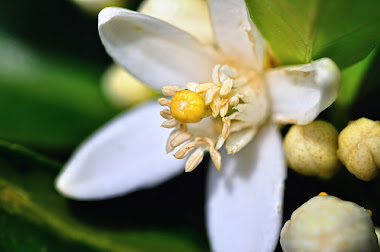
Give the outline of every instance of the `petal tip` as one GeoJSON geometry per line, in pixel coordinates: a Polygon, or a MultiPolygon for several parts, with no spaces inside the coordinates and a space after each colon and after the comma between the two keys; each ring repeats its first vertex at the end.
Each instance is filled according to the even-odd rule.
{"type": "Polygon", "coordinates": [[[320,74],[320,79],[317,84],[321,84],[324,86],[329,87],[333,87],[337,89],[339,89],[340,85],[340,70],[336,63],[331,59],[329,58],[322,58],[316,61],[316,62],[321,71],[320,74]]]}
{"type": "Polygon", "coordinates": [[[72,187],[69,179],[67,179],[67,177],[64,172],[61,172],[55,180],[54,182],[54,186],[57,191],[62,195],[69,198],[76,198],[71,189],[72,189],[72,187]]]}
{"type": "Polygon", "coordinates": [[[106,23],[119,14],[125,12],[129,11],[128,10],[123,8],[117,7],[106,7],[99,12],[98,17],[98,28],[100,28],[100,26],[106,23]]]}

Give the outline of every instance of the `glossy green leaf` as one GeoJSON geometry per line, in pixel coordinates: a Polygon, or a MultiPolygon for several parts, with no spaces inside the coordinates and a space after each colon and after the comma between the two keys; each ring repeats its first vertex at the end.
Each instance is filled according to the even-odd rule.
{"type": "Polygon", "coordinates": [[[380,1],[376,0],[353,1],[341,0],[311,0],[307,1],[301,0],[246,0],[247,5],[252,19],[268,42],[284,64],[293,64],[306,63],[324,57],[330,57],[338,64],[340,68],[344,68],[357,62],[365,58],[378,43],[380,36],[380,1]]]}
{"type": "MultiPolygon", "coordinates": [[[[203,251],[194,240],[190,239],[186,231],[165,229],[161,230],[154,227],[145,227],[141,225],[124,225],[124,219],[135,218],[128,215],[128,208],[122,210],[125,214],[122,219],[104,223],[100,218],[95,223],[81,218],[77,213],[78,207],[73,207],[76,203],[65,199],[54,190],[53,183],[59,165],[19,146],[0,141],[0,251],[124,251],[136,252],[141,251],[203,251]],[[114,226],[115,222],[119,225],[114,226]]],[[[116,212],[121,209],[100,210],[95,207],[85,213],[86,216],[92,215],[96,212],[116,212]]],[[[150,216],[141,216],[139,221],[150,216]]],[[[132,209],[135,206],[127,206],[132,209]]]]}
{"type": "Polygon", "coordinates": [[[361,85],[365,77],[371,66],[371,64],[377,55],[378,53],[378,49],[375,49],[363,60],[343,70],[341,74],[342,82],[341,89],[337,98],[336,103],[341,106],[350,106],[355,100],[358,94],[361,85]]]}
{"type": "Polygon", "coordinates": [[[48,54],[29,47],[10,37],[0,32],[0,137],[6,139],[45,149],[61,149],[70,148],[76,145],[86,136],[116,113],[106,102],[100,89],[99,82],[102,71],[96,67],[60,56],[48,54]]]}

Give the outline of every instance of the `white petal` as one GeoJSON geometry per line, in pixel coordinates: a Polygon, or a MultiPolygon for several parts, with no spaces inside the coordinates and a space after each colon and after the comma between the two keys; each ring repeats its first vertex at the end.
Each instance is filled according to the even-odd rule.
{"type": "Polygon", "coordinates": [[[250,18],[244,0],[227,0],[223,1],[217,0],[208,0],[213,25],[217,42],[219,46],[226,56],[239,63],[243,61],[245,65],[253,68],[259,71],[263,69],[266,45],[264,40],[259,31],[250,18]]]}
{"type": "Polygon", "coordinates": [[[189,33],[203,43],[209,45],[214,44],[214,36],[208,8],[206,1],[202,0],[145,0],[139,7],[139,12],[160,19],[189,33]]]}
{"type": "Polygon", "coordinates": [[[338,94],[340,87],[340,71],[336,64],[329,58],[322,58],[309,64],[276,68],[266,72],[266,80],[272,100],[273,120],[284,123],[307,124],[313,121],[320,113],[334,102],[338,94]]]}
{"type": "Polygon", "coordinates": [[[249,145],[233,156],[223,156],[221,172],[211,169],[208,179],[207,204],[207,225],[209,237],[213,251],[223,252],[238,251],[249,251],[272,252],[276,247],[282,222],[283,187],[286,174],[286,169],[280,134],[274,126],[267,126],[262,129],[249,145]]]}
{"type": "Polygon", "coordinates": [[[166,140],[171,131],[160,127],[163,120],[159,113],[161,108],[156,102],[147,104],[119,116],[97,132],[81,145],[68,162],[57,179],[56,186],[61,193],[71,198],[86,200],[102,199],[121,195],[138,189],[152,187],[178,174],[184,170],[184,160],[177,160],[171,155],[165,153],[166,140]]]}
{"type": "Polygon", "coordinates": [[[251,128],[244,129],[237,132],[232,132],[228,138],[226,140],[226,148],[228,153],[230,154],[234,154],[241,150],[244,147],[253,139],[257,131],[257,127],[249,127],[251,128]]]}
{"type": "Polygon", "coordinates": [[[183,85],[187,82],[193,81],[200,82],[205,82],[210,80],[213,66],[219,62],[218,57],[211,49],[203,46],[193,37],[187,33],[158,19],[125,9],[110,7],[102,10],[99,14],[98,28],[101,40],[109,55],[118,63],[128,70],[131,74],[152,87],[158,89],[165,85],[183,85]]]}

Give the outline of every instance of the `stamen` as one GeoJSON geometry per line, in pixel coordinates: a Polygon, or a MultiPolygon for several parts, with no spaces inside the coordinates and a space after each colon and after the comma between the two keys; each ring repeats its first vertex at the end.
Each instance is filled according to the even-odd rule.
{"type": "Polygon", "coordinates": [[[191,172],[192,171],[200,164],[203,159],[204,155],[204,149],[202,148],[197,148],[190,156],[186,163],[185,167],[185,171],[187,172],[191,172]]]}
{"type": "Polygon", "coordinates": [[[216,65],[213,69],[212,73],[212,77],[214,84],[215,84],[219,86],[221,86],[222,83],[220,82],[219,75],[219,71],[221,67],[221,65],[220,64],[216,65]]]}
{"type": "Polygon", "coordinates": [[[187,89],[181,91],[177,85],[169,85],[162,87],[162,93],[167,96],[173,96],[172,101],[164,98],[157,99],[160,105],[170,107],[170,109],[163,109],[159,114],[167,120],[163,122],[162,127],[169,128],[173,128],[178,127],[169,136],[166,146],[166,150],[168,153],[172,151],[177,147],[183,145],[174,155],[175,158],[182,159],[190,154],[185,167],[186,173],[195,169],[203,159],[204,155],[204,151],[209,151],[212,160],[219,172],[221,168],[221,156],[218,151],[227,140],[226,148],[229,154],[233,154],[245,146],[253,138],[258,128],[253,126],[251,122],[247,122],[242,116],[244,110],[250,103],[252,87],[247,85],[252,78],[252,75],[247,79],[241,76],[238,77],[236,70],[226,65],[216,65],[212,71],[212,83],[200,83],[190,82],[186,83],[187,89]],[[200,122],[204,118],[210,116],[210,110],[213,117],[208,119],[214,124],[206,129],[199,129],[203,123],[193,125],[187,129],[187,124],[200,122]],[[228,114],[230,106],[235,110],[232,114],[228,114]]]}
{"type": "Polygon", "coordinates": [[[166,85],[161,88],[162,93],[166,96],[173,96],[176,92],[180,90],[179,86],[175,85],[166,85]]]}
{"type": "Polygon", "coordinates": [[[219,134],[218,140],[216,146],[215,145],[216,150],[219,150],[223,145],[228,136],[229,136],[230,132],[231,124],[231,120],[228,118],[224,117],[223,119],[222,117],[223,126],[222,130],[222,134],[220,136],[219,134]]]}
{"type": "Polygon", "coordinates": [[[174,157],[178,159],[182,159],[186,157],[189,153],[191,151],[198,145],[203,144],[198,142],[193,141],[193,142],[188,143],[186,144],[177,151],[174,155],[174,157]]]}
{"type": "Polygon", "coordinates": [[[228,95],[231,90],[233,86],[234,81],[230,78],[227,78],[223,83],[221,88],[220,90],[220,94],[221,96],[225,96],[228,95]]]}
{"type": "Polygon", "coordinates": [[[190,133],[186,132],[183,132],[177,136],[176,137],[172,139],[170,143],[172,147],[176,147],[191,139],[194,136],[190,133]]]}
{"type": "Polygon", "coordinates": [[[219,114],[220,108],[221,104],[220,106],[221,100],[219,96],[217,97],[211,102],[210,107],[211,108],[213,117],[216,118],[219,114]]]}
{"type": "Polygon", "coordinates": [[[170,111],[167,109],[163,109],[165,110],[160,111],[160,115],[164,118],[167,119],[171,119],[173,118],[170,111]]]}
{"type": "Polygon", "coordinates": [[[174,150],[175,146],[174,148],[171,144],[171,141],[180,134],[182,133],[182,130],[180,129],[175,129],[177,130],[173,130],[169,136],[167,140],[166,147],[166,152],[167,154],[174,150]]]}
{"type": "Polygon", "coordinates": [[[159,97],[158,102],[161,106],[170,106],[171,102],[169,99],[164,98],[160,98],[159,97]]]}
{"type": "Polygon", "coordinates": [[[236,94],[235,96],[232,96],[229,100],[229,102],[230,106],[234,107],[238,105],[239,102],[239,98],[236,94]]]}
{"type": "Polygon", "coordinates": [[[195,92],[200,93],[198,94],[203,94],[207,92],[208,90],[214,86],[214,84],[212,83],[203,83],[205,84],[200,84],[195,88],[195,92]]]}
{"type": "Polygon", "coordinates": [[[223,98],[221,102],[220,109],[220,115],[221,117],[225,117],[228,111],[228,106],[229,104],[228,99],[224,98],[223,98]]]}
{"type": "Polygon", "coordinates": [[[205,100],[205,105],[209,105],[213,100],[216,94],[219,92],[220,88],[218,87],[214,87],[210,88],[206,93],[205,100]]]}
{"type": "Polygon", "coordinates": [[[211,158],[214,164],[218,171],[222,170],[221,169],[221,156],[217,150],[213,149],[209,150],[211,158]]]}
{"type": "Polygon", "coordinates": [[[223,123],[222,136],[224,139],[228,139],[226,138],[228,137],[230,133],[231,121],[229,118],[222,118],[223,123]]]}
{"type": "Polygon", "coordinates": [[[327,196],[329,195],[325,192],[321,192],[317,195],[320,196],[327,196]]]}
{"type": "Polygon", "coordinates": [[[196,92],[196,88],[201,84],[199,84],[195,82],[189,82],[187,83],[186,84],[186,88],[192,91],[196,92]]]}
{"type": "Polygon", "coordinates": [[[162,123],[161,127],[168,128],[173,128],[175,127],[180,123],[175,119],[174,118],[172,119],[167,120],[162,123]]]}

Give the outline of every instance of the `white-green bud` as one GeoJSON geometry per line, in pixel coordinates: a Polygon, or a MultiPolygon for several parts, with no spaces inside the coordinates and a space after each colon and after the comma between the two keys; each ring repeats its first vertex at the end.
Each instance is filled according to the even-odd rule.
{"type": "Polygon", "coordinates": [[[348,170],[358,178],[365,181],[369,181],[376,177],[379,172],[380,166],[380,123],[366,118],[361,118],[357,120],[350,122],[346,128],[342,130],[338,137],[339,149],[339,157],[348,170]]]}
{"type": "Polygon", "coordinates": [[[380,227],[375,227],[375,232],[377,236],[379,246],[380,248],[380,227]]]}
{"type": "Polygon", "coordinates": [[[118,107],[123,108],[134,105],[136,105],[153,98],[159,94],[142,83],[130,74],[124,69],[121,66],[114,64],[107,69],[103,75],[102,80],[102,88],[107,99],[114,105],[118,107]]]}
{"type": "Polygon", "coordinates": [[[338,148],[338,133],[334,126],[327,122],[319,120],[307,125],[293,125],[285,136],[284,143],[284,149],[288,164],[290,168],[299,173],[304,175],[317,176],[324,179],[330,178],[332,176],[338,171],[341,165],[337,156],[336,152],[338,148]]]}
{"type": "Polygon", "coordinates": [[[111,6],[118,7],[123,7],[121,6],[127,7],[129,0],[72,0],[76,5],[85,11],[86,11],[92,14],[97,15],[101,9],[111,6]]]}
{"type": "Polygon", "coordinates": [[[293,213],[290,220],[287,221],[281,231],[280,243],[284,252],[317,252],[321,251],[338,252],[356,252],[360,251],[373,252],[379,251],[379,248],[374,226],[370,214],[362,207],[352,202],[342,200],[336,197],[327,195],[323,196],[321,195],[313,198],[306,202],[293,213]]]}

